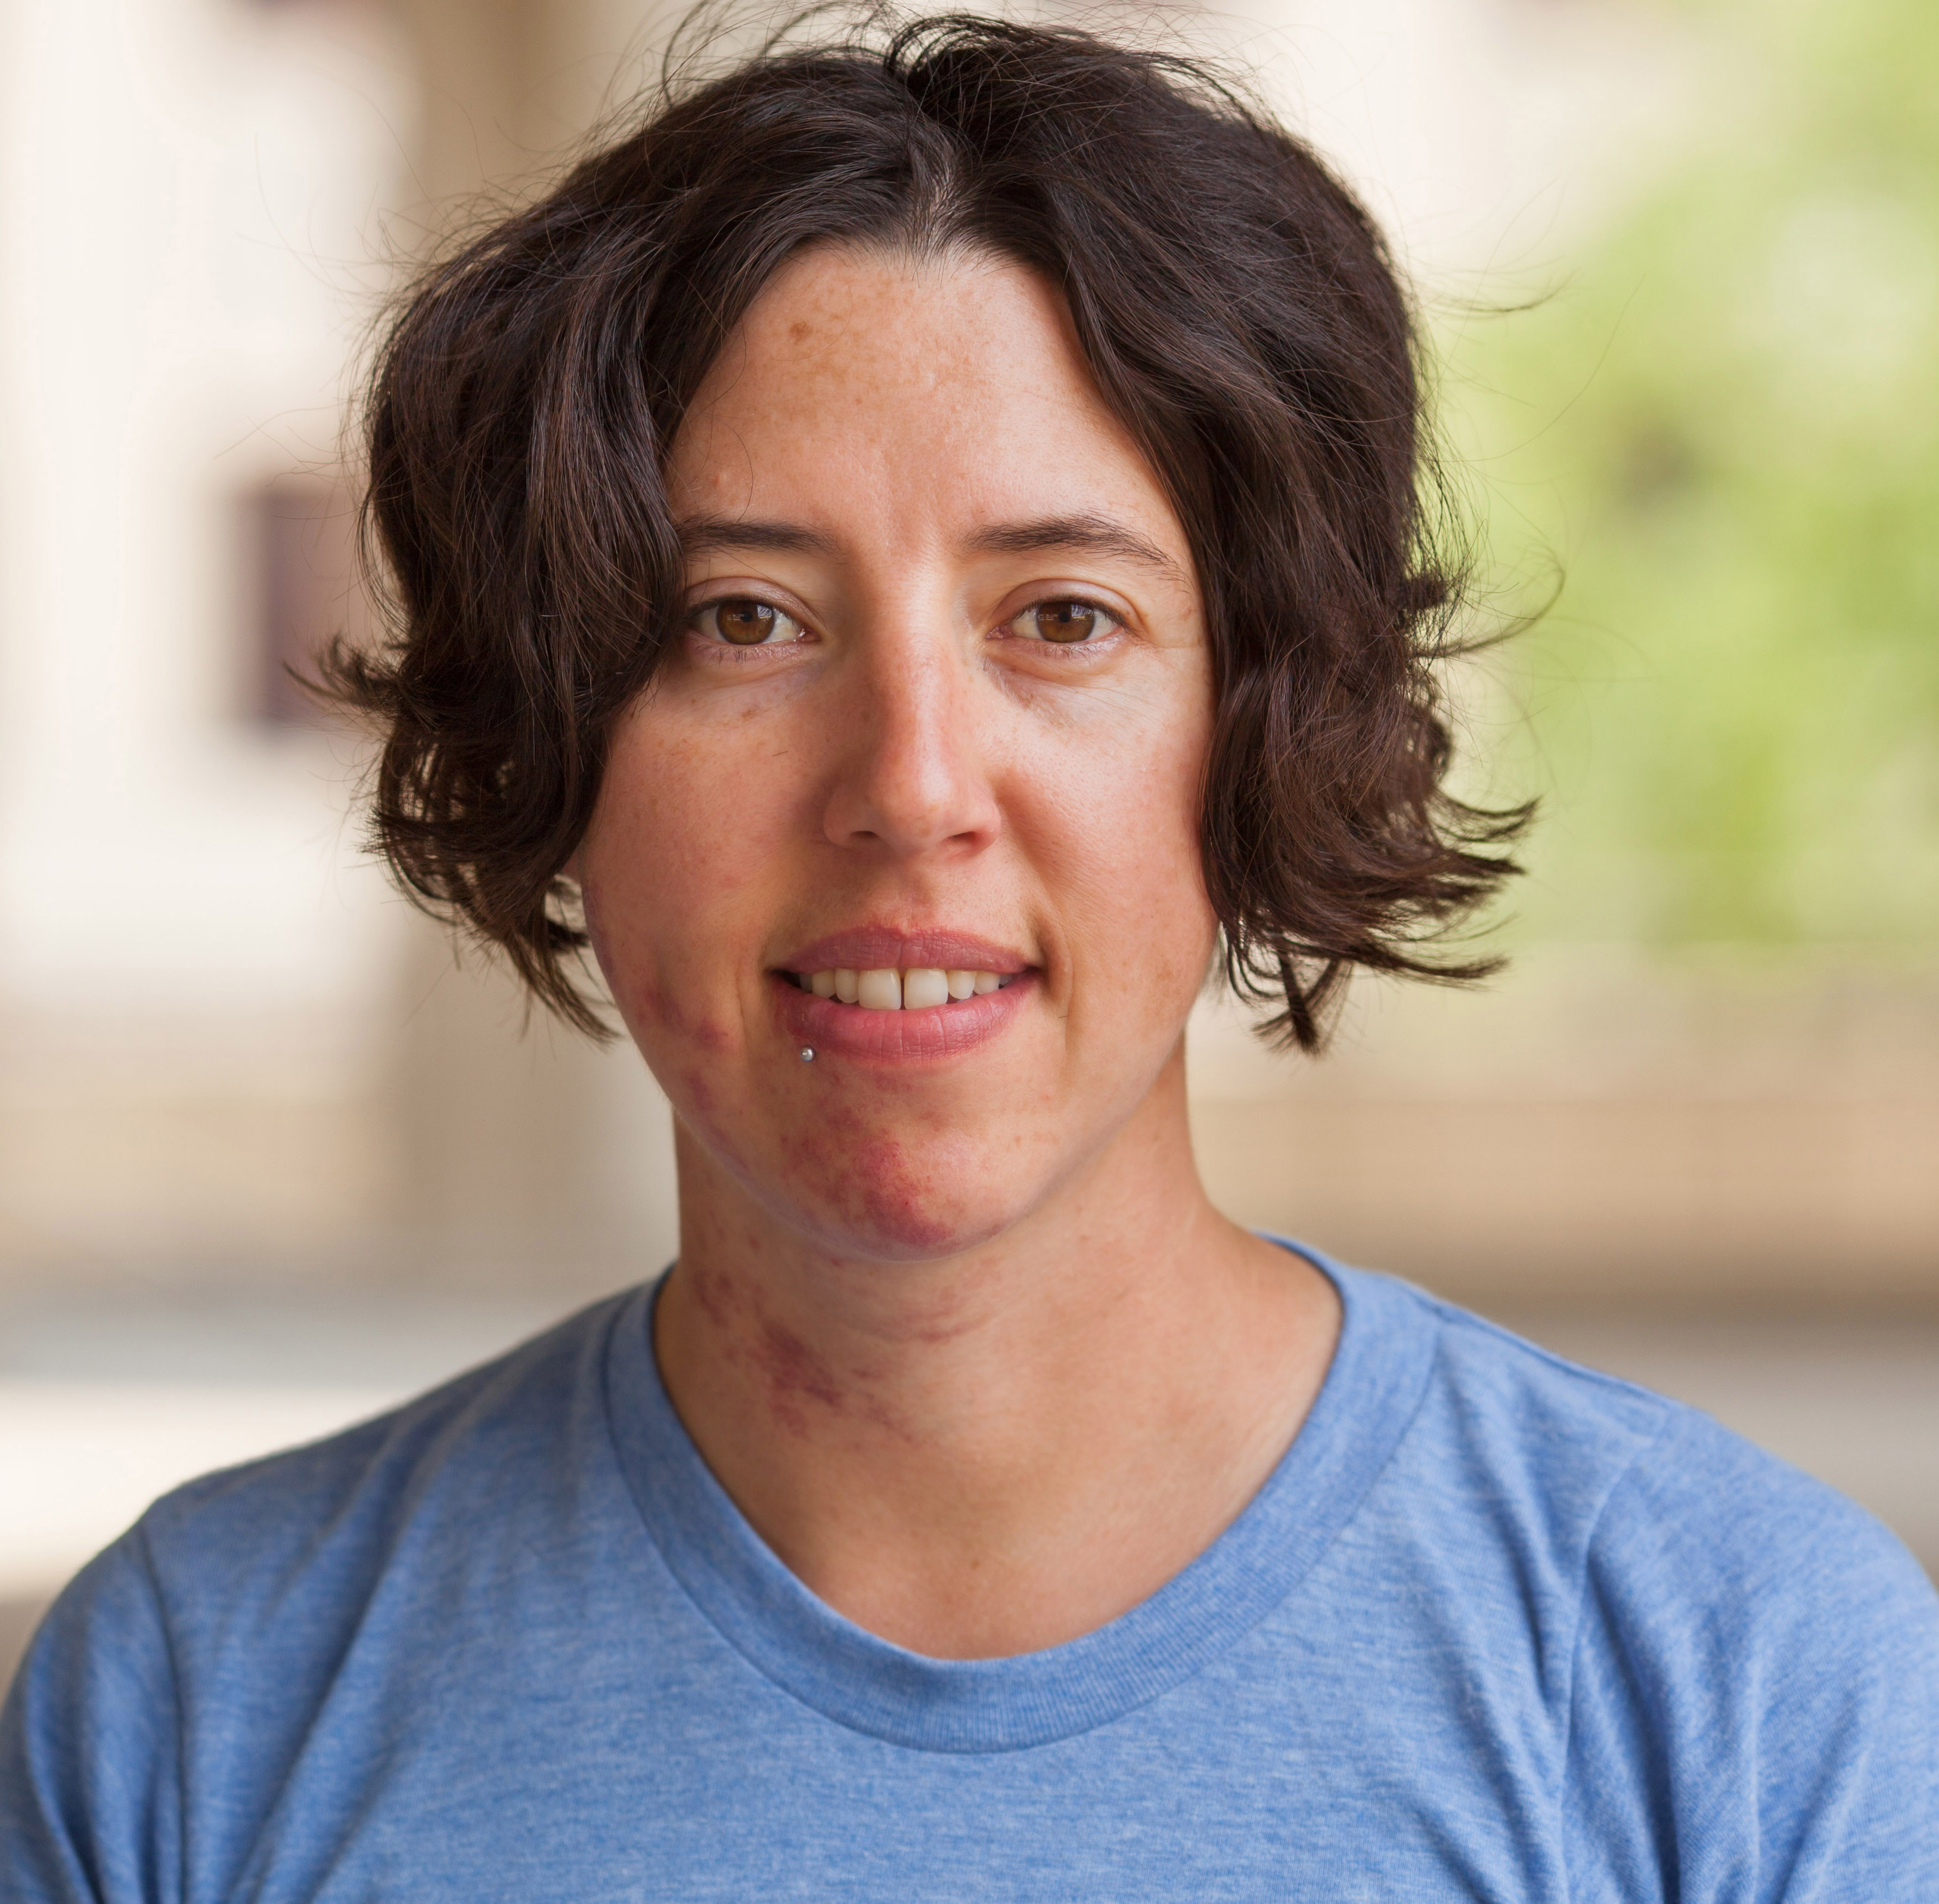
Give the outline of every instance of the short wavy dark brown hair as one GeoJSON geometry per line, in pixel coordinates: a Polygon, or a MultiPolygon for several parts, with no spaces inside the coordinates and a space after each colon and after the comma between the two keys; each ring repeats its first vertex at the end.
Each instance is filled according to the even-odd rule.
{"type": "Polygon", "coordinates": [[[949,15],[769,50],[707,81],[667,81],[646,113],[575,166],[543,199],[455,249],[409,290],[379,350],[367,409],[367,552],[380,571],[392,614],[386,643],[328,657],[327,687],[380,727],[373,836],[407,891],[505,953],[538,998],[586,1030],[604,1030],[580,984],[584,939],[565,867],[592,813],[612,720],[648,683],[683,600],[684,559],[661,475],[668,446],[722,343],[783,260],[814,244],[995,254],[1039,273],[1063,294],[1094,380],[1164,482],[1193,548],[1211,634],[1217,705],[1200,822],[1205,878],[1222,928],[1226,974],[1243,998],[1276,1007],[1263,1028],[1310,1049],[1343,979],[1355,967],[1446,979],[1479,976],[1490,961],[1435,955],[1432,946],[1514,870],[1504,852],[1528,814],[1464,804],[1445,787],[1451,745],[1437,681],[1459,590],[1460,565],[1438,556],[1416,326],[1380,234],[1356,200],[1305,145],[1198,64],[1069,32],[949,15]]]}

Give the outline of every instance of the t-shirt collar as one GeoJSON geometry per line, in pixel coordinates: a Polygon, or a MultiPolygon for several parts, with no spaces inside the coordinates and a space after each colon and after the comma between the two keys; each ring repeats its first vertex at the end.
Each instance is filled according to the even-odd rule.
{"type": "Polygon", "coordinates": [[[714,1627],[757,1670],[805,1704],[839,1723],[905,1747],[978,1753],[1027,1748],[1088,1731],[1158,1698],[1235,1645],[1289,1595],[1350,1518],[1393,1452],[1424,1394],[1438,1330],[1431,1309],[1389,1279],[1345,1269],[1302,1245],[1285,1242],[1333,1281],[1344,1305],[1341,1337],[1320,1394],[1295,1440],[1250,1502],[1210,1546],[1148,1598],[1097,1630],[1049,1650],[1004,1659],[938,1660],[890,1644],[851,1622],[814,1595],[767,1547],[714,1477],[671,1405],[651,1349],[652,1309],[660,1284],[644,1287],[616,1315],[607,1360],[607,1409],[619,1458],[648,1534],[674,1577],[714,1627]]]}

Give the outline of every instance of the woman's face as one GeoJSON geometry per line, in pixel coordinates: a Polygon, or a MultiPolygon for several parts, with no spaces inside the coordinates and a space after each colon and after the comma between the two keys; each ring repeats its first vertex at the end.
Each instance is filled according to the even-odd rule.
{"type": "Polygon", "coordinates": [[[650,689],[618,722],[598,806],[577,861],[595,949],[621,1013],[689,1135],[772,1218],[838,1256],[907,1260],[945,1255],[992,1238],[1041,1206],[1112,1142],[1171,1064],[1216,940],[1195,835],[1212,693],[1201,600],[1186,537],[1155,475],[1094,388],[1055,294],[1021,267],[973,257],[933,262],[826,248],[799,256],[772,279],[711,371],[671,451],[669,488],[688,545],[688,614],[650,689]]]}

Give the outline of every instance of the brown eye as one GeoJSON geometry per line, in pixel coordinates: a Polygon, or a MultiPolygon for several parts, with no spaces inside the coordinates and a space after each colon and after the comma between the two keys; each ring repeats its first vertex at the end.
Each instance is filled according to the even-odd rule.
{"type": "Polygon", "coordinates": [[[1024,619],[1033,624],[1036,634],[1049,642],[1066,644],[1079,643],[1107,632],[1118,625],[1114,618],[1096,605],[1080,600],[1073,599],[1040,603],[1028,611],[1024,619]]]}
{"type": "Polygon", "coordinates": [[[732,598],[707,605],[696,613],[692,623],[698,632],[712,635],[737,647],[769,644],[797,639],[802,631],[794,618],[766,602],[752,598],[732,598]]]}

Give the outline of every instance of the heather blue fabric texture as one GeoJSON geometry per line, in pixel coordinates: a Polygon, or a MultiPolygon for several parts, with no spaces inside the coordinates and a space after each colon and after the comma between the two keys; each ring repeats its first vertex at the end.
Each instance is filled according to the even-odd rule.
{"type": "Polygon", "coordinates": [[[689,1900],[1593,1899],[1931,1904],[1939,1897],[1939,1601],[1909,1556],[1867,1516],[1689,1410],[1562,1362],[1398,1282],[1324,1263],[1345,1299],[1342,1342],[1309,1421],[1259,1494],[1213,1548],[1143,1605],[1085,1639],[1021,1659],[937,1662],[878,1641],[815,1600],[766,1549],[711,1477],[668,1403],[650,1352],[650,1290],[628,1293],[394,1414],[313,1446],[199,1481],[166,1497],[73,1583],[39,1634],[0,1723],[0,1896],[8,1904],[689,1900]]]}

